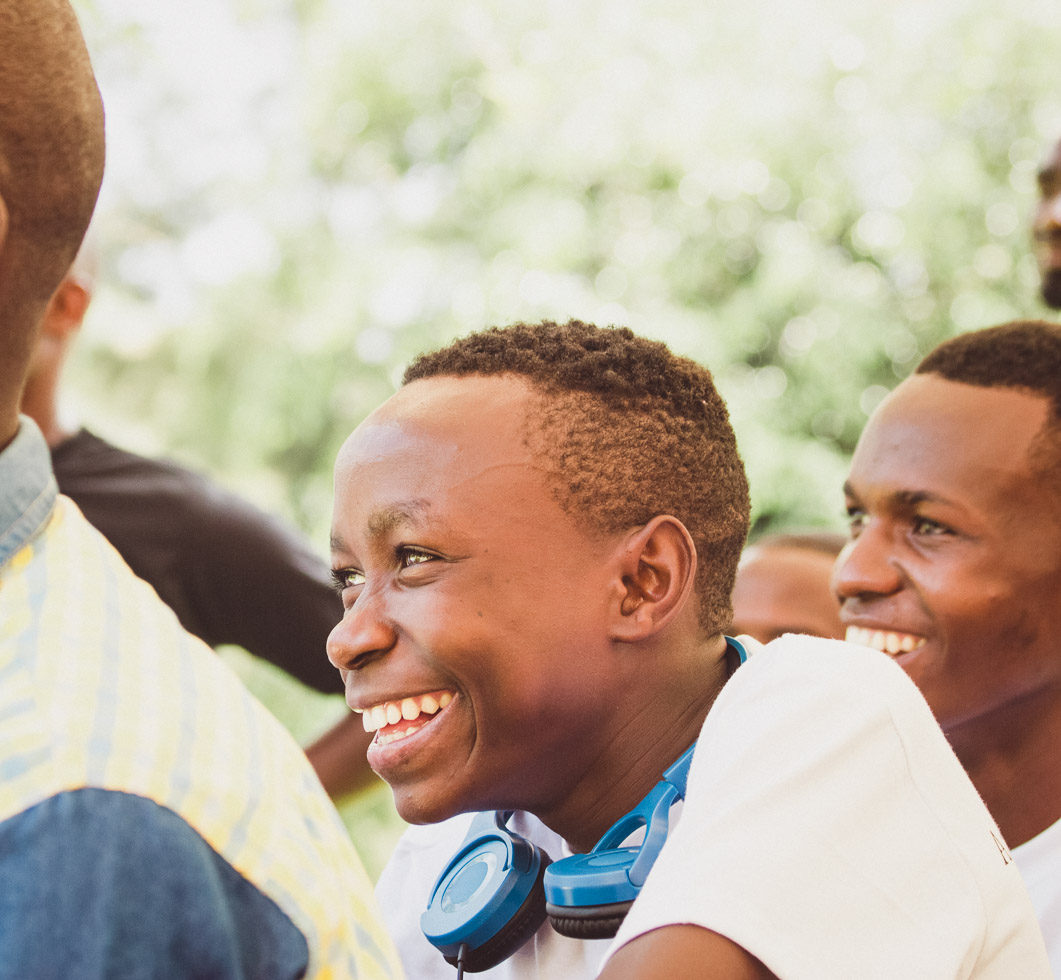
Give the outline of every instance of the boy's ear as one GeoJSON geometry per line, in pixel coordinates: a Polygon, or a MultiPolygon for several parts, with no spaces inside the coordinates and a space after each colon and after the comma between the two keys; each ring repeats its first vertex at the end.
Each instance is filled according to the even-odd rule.
{"type": "Polygon", "coordinates": [[[644,639],[660,630],[685,608],[692,594],[697,563],[696,548],[689,532],[682,522],[669,515],[660,515],[629,534],[621,546],[618,600],[612,615],[610,638],[622,642],[634,642],[644,639]]]}

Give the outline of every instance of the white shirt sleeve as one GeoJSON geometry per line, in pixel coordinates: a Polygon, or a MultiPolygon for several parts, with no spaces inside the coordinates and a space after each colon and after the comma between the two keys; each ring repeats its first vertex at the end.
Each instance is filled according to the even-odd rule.
{"type": "Polygon", "coordinates": [[[835,641],[789,636],[770,644],[736,672],[708,714],[692,764],[684,812],[608,953],[645,932],[668,924],[687,923],[718,931],[756,956],[782,980],[908,980],[1050,978],[1045,951],[1024,886],[996,828],[917,689],[885,655],[835,641]]]}

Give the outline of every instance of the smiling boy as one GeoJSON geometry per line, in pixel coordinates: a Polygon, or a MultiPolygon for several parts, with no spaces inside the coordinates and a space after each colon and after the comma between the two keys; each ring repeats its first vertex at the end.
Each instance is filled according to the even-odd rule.
{"type": "Polygon", "coordinates": [[[961,335],[935,349],[873,414],[857,446],[846,488],[852,535],[833,578],[850,640],[887,650],[920,687],[955,751],[1011,846],[1036,906],[1056,972],[1061,975],[1061,519],[1061,326],[1026,320],[961,335]]]}
{"type": "Polygon", "coordinates": [[[1048,977],[1031,906],[997,831],[913,684],[887,659],[830,640],[787,636],[739,667],[722,633],[731,618],[729,595],[748,520],[747,485],[726,411],[707,370],[629,332],[570,322],[484,331],[413,362],[403,388],[353,432],[337,459],[332,555],[346,615],[329,640],[329,655],[344,675],[348,701],[375,733],[369,762],[392,786],[400,815],[421,827],[407,835],[380,882],[380,896],[410,977],[453,977],[453,971],[418,931],[433,881],[464,837],[470,811],[518,810],[514,825],[556,857],[590,849],[612,823],[636,805],[697,739],[683,812],[613,945],[564,938],[543,924],[521,949],[482,975],[570,980],[599,975],[614,980],[637,977],[742,978],[1048,977]]]}

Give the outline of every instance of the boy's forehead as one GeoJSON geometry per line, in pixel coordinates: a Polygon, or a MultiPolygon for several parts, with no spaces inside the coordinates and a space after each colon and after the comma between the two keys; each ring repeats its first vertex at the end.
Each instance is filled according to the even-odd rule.
{"type": "Polygon", "coordinates": [[[349,436],[339,455],[338,466],[342,468],[421,456],[425,465],[450,469],[527,462],[529,453],[525,436],[528,417],[533,413],[535,394],[525,382],[513,376],[441,377],[412,381],[381,405],[349,436]]]}
{"type": "Polygon", "coordinates": [[[437,422],[450,428],[459,422],[473,423],[486,412],[503,410],[506,416],[515,411],[522,417],[533,395],[531,387],[518,376],[511,375],[438,376],[414,381],[404,386],[374,411],[368,419],[437,422]]]}

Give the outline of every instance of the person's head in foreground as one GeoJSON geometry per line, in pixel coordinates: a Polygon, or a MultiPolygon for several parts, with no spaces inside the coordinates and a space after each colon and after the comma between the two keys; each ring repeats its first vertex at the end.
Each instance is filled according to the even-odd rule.
{"type": "Polygon", "coordinates": [[[1038,174],[1039,200],[1032,219],[1033,244],[1041,278],[1041,295],[1045,303],[1053,309],[1061,309],[1061,139],[1052,148],[1038,174]]]}
{"type": "Polygon", "coordinates": [[[727,413],[707,371],[632,333],[571,322],[483,332],[412,363],[402,389],[358,427],[339,453],[332,559],[347,614],[329,642],[330,659],[346,673],[349,702],[378,729],[369,762],[392,786],[400,815],[412,822],[436,822],[462,811],[517,807],[535,812],[572,842],[588,849],[617,815],[632,807],[694,738],[728,671],[722,634],[730,619],[729,592],[748,521],[748,490],[727,413]]]}
{"type": "Polygon", "coordinates": [[[39,324],[52,295],[75,256],[88,225],[102,180],[104,156],[103,108],[77,20],[65,0],[0,0],[0,191],[0,448],[13,438],[17,430],[20,395],[39,324]]]}
{"type": "MultiPolygon", "coordinates": [[[[628,911],[601,897],[587,911],[625,914],[602,976],[612,979],[900,976],[998,976],[978,968],[989,960],[1011,975],[1047,977],[1043,945],[1026,894],[991,821],[915,688],[885,657],[807,636],[783,637],[738,668],[722,634],[730,622],[729,592],[748,521],[747,486],[727,414],[706,370],[631,332],[573,323],[514,326],[473,335],[412,363],[403,388],[353,432],[337,458],[332,557],[346,615],[329,640],[329,656],[344,674],[348,702],[375,732],[369,761],[391,785],[400,815],[416,823],[440,822],[467,811],[519,810],[528,834],[560,856],[556,834],[576,853],[589,850],[609,826],[629,812],[695,742],[684,807],[669,837],[658,823],[666,841],[628,911]],[[847,947],[824,959],[841,935],[847,947]]],[[[420,931],[422,910],[443,867],[424,860],[441,832],[447,861],[468,826],[466,818],[421,831],[413,856],[400,847],[384,875],[400,884],[382,906],[411,976],[452,978],[452,969],[420,931]]],[[[607,950],[532,921],[516,951],[475,963],[490,977],[596,977],[607,950]]],[[[439,903],[458,913],[495,877],[486,859],[462,866],[471,870],[439,903]]],[[[492,945],[478,939],[449,944],[456,963],[492,945]]],[[[565,917],[587,912],[583,903],[562,902],[565,917]]],[[[555,864],[542,873],[547,895],[555,864]]]]}
{"type": "Polygon", "coordinates": [[[1031,320],[959,335],[937,347],[873,414],[858,443],[846,488],[851,540],[839,560],[834,581],[849,639],[888,651],[919,686],[1011,845],[1022,844],[1061,816],[1061,326],[1031,320]]]}
{"type": "Polygon", "coordinates": [[[833,638],[844,638],[844,626],[839,617],[839,609],[831,587],[831,578],[834,562],[845,542],[843,534],[808,531],[770,534],[759,538],[745,548],[738,566],[732,597],[733,617],[732,632],[737,635],[747,635],[766,643],[788,632],[833,638]]]}

